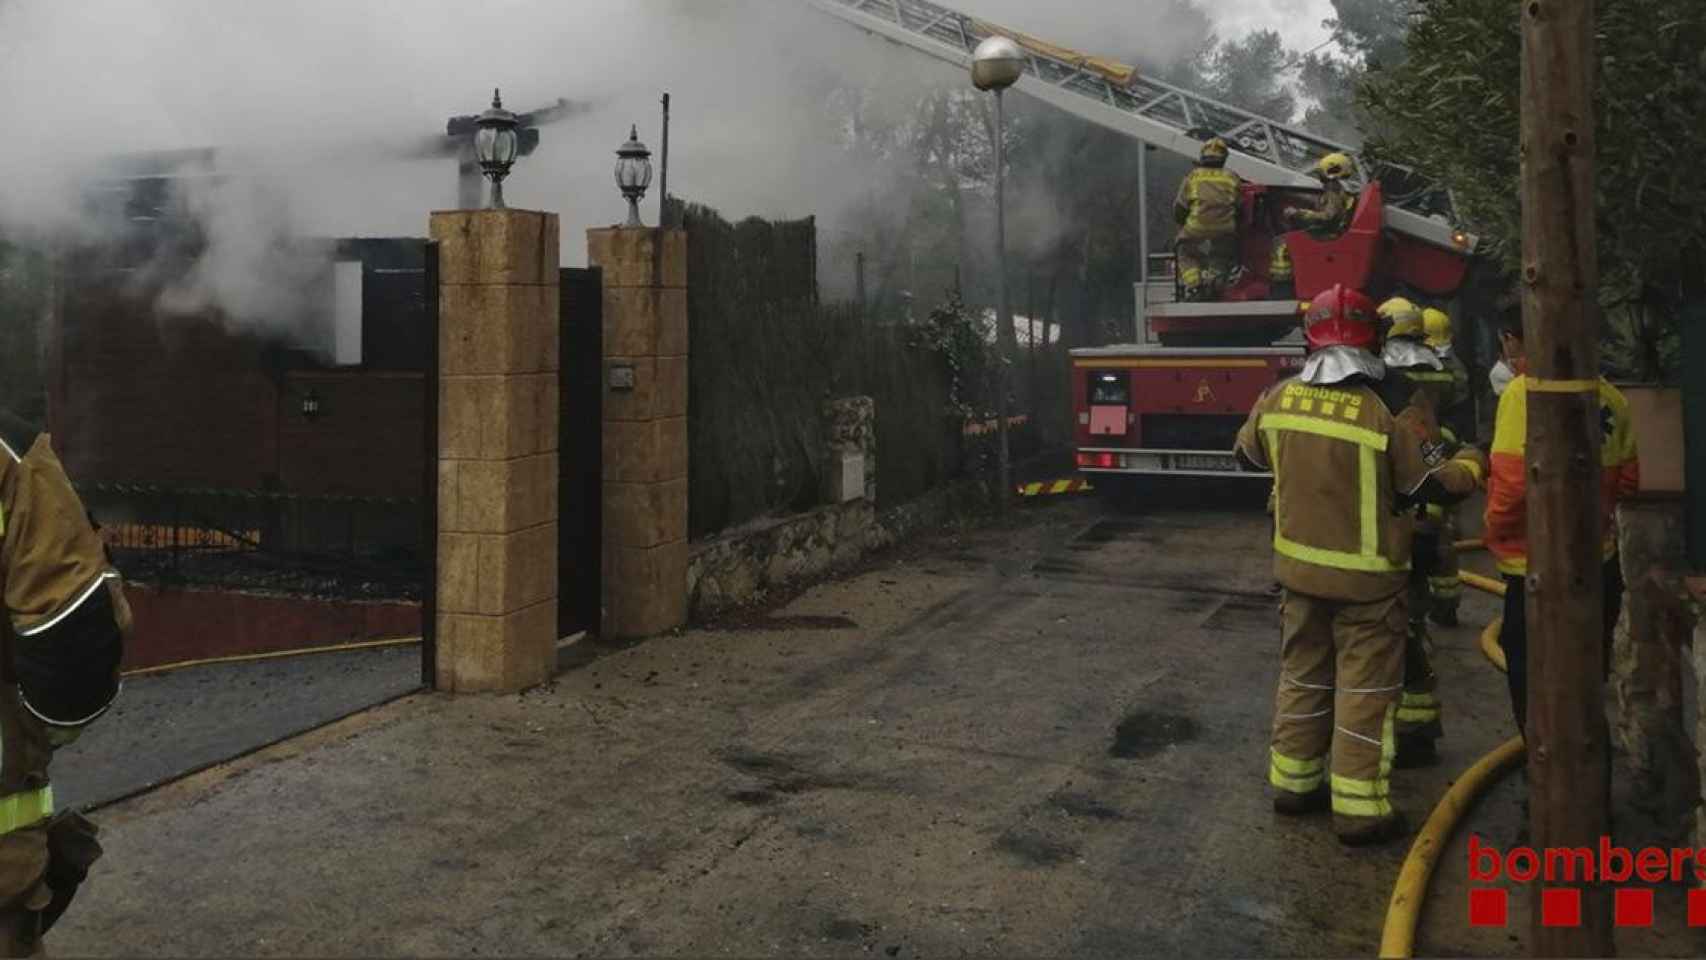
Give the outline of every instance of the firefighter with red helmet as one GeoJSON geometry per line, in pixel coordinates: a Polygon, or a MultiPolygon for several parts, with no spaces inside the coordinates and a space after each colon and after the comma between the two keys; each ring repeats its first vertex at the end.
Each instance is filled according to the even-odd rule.
{"type": "Polygon", "coordinates": [[[1350,846],[1388,841],[1404,833],[1403,820],[1391,804],[1389,780],[1396,748],[1395,719],[1404,677],[1406,595],[1414,523],[1405,503],[1451,497],[1451,489],[1480,484],[1486,463],[1472,447],[1447,458],[1384,404],[1379,387],[1386,371],[1374,352],[1378,342],[1375,304],[1360,292],[1337,286],[1312,300],[1303,321],[1310,354],[1301,372],[1264,392],[1238,436],[1237,455],[1249,468],[1272,471],[1275,477],[1274,576],[1282,584],[1282,661],[1268,768],[1276,811],[1290,816],[1331,809],[1335,834],[1350,846]]]}

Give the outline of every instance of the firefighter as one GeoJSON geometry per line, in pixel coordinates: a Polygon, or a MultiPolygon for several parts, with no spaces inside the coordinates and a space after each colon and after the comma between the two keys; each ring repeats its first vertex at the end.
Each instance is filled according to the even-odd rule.
{"type": "Polygon", "coordinates": [[[1217,300],[1237,264],[1238,247],[1237,234],[1242,178],[1224,168],[1230,150],[1225,140],[1214,136],[1203,144],[1198,164],[1181,182],[1174,207],[1175,219],[1179,227],[1175,246],[1179,276],[1185,301],[1217,300]]]}
{"type": "MultiPolygon", "coordinates": [[[[1485,543],[1503,577],[1506,588],[1500,643],[1507,658],[1507,679],[1519,735],[1525,732],[1527,709],[1527,643],[1525,594],[1527,570],[1526,442],[1527,436],[1526,403],[1532,382],[1527,375],[1520,305],[1512,305],[1500,319],[1500,337],[1506,363],[1516,375],[1500,396],[1492,445],[1485,518],[1485,543]]],[[[1628,403],[1620,391],[1602,378],[1597,383],[1600,412],[1597,425],[1602,432],[1601,461],[1597,486],[1600,493],[1599,524],[1603,532],[1603,670],[1609,671],[1613,632],[1620,615],[1624,584],[1619,559],[1615,512],[1618,501],[1638,493],[1640,478],[1638,451],[1628,403]]]]}
{"type": "Polygon", "coordinates": [[[9,958],[40,954],[43,937],[62,914],[101,851],[95,826],[74,811],[55,813],[47,768],[54,752],[72,741],[106,710],[118,692],[123,639],[130,627],[130,614],[118,576],[46,437],[12,416],[0,412],[0,582],[8,622],[0,629],[0,844],[0,947],[9,958]]]}
{"type": "MultiPolygon", "coordinates": [[[[1431,643],[1426,624],[1446,562],[1443,552],[1445,504],[1431,502],[1413,504],[1415,527],[1407,589],[1408,622],[1405,643],[1405,678],[1396,721],[1397,745],[1395,767],[1406,768],[1430,765],[1438,761],[1437,741],[1443,734],[1437,677],[1431,665],[1431,643]]],[[[1451,378],[1437,354],[1425,343],[1423,311],[1406,299],[1394,298],[1381,305],[1379,315],[1386,329],[1382,359],[1388,373],[1381,392],[1390,409],[1398,410],[1422,432],[1422,439],[1429,449],[1454,450],[1459,445],[1447,439],[1436,417],[1451,378]]],[[[1454,564],[1449,572],[1455,582],[1454,564]]]]}
{"type": "MultiPolygon", "coordinates": [[[[1453,443],[1476,444],[1479,440],[1468,369],[1454,350],[1452,319],[1445,311],[1435,308],[1423,309],[1424,327],[1428,345],[1440,358],[1451,378],[1449,390],[1445,391],[1439,418],[1444,436],[1453,443]]],[[[1462,594],[1459,561],[1456,546],[1462,527],[1456,505],[1444,508],[1439,553],[1440,566],[1430,581],[1430,619],[1442,626],[1453,627],[1457,626],[1462,594]]]]}
{"type": "Polygon", "coordinates": [[[1434,498],[1473,488],[1484,473],[1478,450],[1468,449],[1449,459],[1426,447],[1412,425],[1391,413],[1378,392],[1385,368],[1372,351],[1377,343],[1375,307],[1363,294],[1338,285],[1312,300],[1304,323],[1310,354],[1301,373],[1268,389],[1257,402],[1238,437],[1236,452],[1245,467],[1275,472],[1276,495],[1274,542],[1275,577],[1283,584],[1281,675],[1277,691],[1269,770],[1276,812],[1293,816],[1331,808],[1336,836],[1349,846],[1386,841],[1403,834],[1403,821],[1390,802],[1389,776],[1396,747],[1395,721],[1402,680],[1406,617],[1405,589],[1413,523],[1402,507],[1405,498],[1434,498]]]}
{"type": "Polygon", "coordinates": [[[1317,163],[1314,172],[1324,187],[1314,209],[1286,208],[1284,214],[1286,221],[1295,227],[1305,229],[1319,238],[1328,239],[1336,238],[1347,229],[1355,208],[1355,196],[1345,187],[1354,167],[1349,157],[1341,153],[1330,153],[1317,163]]]}

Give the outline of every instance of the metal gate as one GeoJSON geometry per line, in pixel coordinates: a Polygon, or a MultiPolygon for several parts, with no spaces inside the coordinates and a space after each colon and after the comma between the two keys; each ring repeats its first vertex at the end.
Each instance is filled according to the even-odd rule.
{"type": "Polygon", "coordinates": [[[568,637],[582,631],[597,633],[601,622],[602,498],[602,280],[599,268],[560,270],[559,543],[559,636],[568,637]]]}

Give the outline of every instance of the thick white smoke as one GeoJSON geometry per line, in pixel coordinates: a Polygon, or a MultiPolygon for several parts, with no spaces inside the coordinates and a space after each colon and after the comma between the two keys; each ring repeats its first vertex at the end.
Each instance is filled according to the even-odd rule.
{"type": "MultiPolygon", "coordinates": [[[[422,236],[429,211],[456,205],[455,161],[409,159],[411,150],[443,130],[447,117],[483,110],[495,85],[513,110],[532,109],[565,97],[590,109],[545,129],[538,153],[520,163],[505,188],[509,205],[561,213],[564,265],[584,263],[584,228],[619,221],[625,210],[610,178],[615,149],[634,123],[656,153],[661,92],[673,93],[670,190],[737,215],[816,216],[830,228],[843,210],[882,202],[885,172],[846,153],[841,119],[824,99],[839,86],[862,86],[901,106],[913,90],[964,83],[955,71],[860,34],[793,0],[301,0],[285,4],[203,0],[0,0],[0,128],[9,132],[0,155],[0,233],[26,237],[105,227],[79,218],[74,189],[98,161],[116,154],[208,146],[238,160],[260,186],[193,198],[216,248],[174,301],[186,306],[209,302],[265,318],[291,277],[266,276],[267,251],[277,236],[422,236]]],[[[1189,53],[1210,27],[1201,14],[1181,17],[1172,1],[1058,0],[958,0],[967,11],[1094,52],[1163,62],[1189,53]]],[[[646,203],[648,219],[656,217],[656,192],[646,203]]]]}

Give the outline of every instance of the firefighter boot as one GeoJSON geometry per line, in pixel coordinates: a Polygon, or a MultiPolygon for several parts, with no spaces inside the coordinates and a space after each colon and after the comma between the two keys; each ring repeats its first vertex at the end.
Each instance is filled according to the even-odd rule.
{"type": "Polygon", "coordinates": [[[1371,846],[1390,842],[1406,836],[1408,832],[1408,825],[1403,815],[1394,810],[1389,816],[1371,820],[1366,824],[1360,825],[1353,829],[1341,829],[1336,833],[1341,844],[1351,847],[1371,846]]]}
{"type": "Polygon", "coordinates": [[[1287,790],[1276,790],[1273,799],[1273,808],[1276,813],[1287,816],[1304,816],[1328,811],[1331,806],[1331,792],[1324,784],[1314,790],[1306,793],[1297,793],[1287,790]]]}

